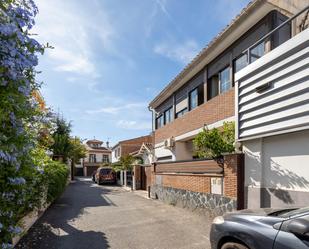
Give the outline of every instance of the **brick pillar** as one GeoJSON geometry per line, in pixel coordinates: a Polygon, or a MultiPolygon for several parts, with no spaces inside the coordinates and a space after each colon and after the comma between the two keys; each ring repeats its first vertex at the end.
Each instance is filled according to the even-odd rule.
{"type": "Polygon", "coordinates": [[[225,155],[224,158],[224,185],[223,194],[224,196],[232,198],[237,199],[237,209],[242,209],[244,205],[244,158],[243,154],[231,154],[229,155],[225,155]]]}

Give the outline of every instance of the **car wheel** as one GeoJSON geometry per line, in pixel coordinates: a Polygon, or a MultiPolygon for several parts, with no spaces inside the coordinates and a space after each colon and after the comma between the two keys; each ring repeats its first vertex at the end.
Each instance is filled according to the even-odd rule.
{"type": "Polygon", "coordinates": [[[248,247],[242,244],[234,242],[227,242],[229,243],[225,243],[221,248],[222,249],[249,249],[248,247]]]}

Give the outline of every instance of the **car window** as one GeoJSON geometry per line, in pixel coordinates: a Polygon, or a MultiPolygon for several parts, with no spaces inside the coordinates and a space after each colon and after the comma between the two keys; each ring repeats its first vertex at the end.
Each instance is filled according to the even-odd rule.
{"type": "Polygon", "coordinates": [[[278,215],[283,218],[288,218],[304,214],[309,213],[309,207],[303,207],[305,208],[301,208],[295,209],[294,210],[278,215]]]}
{"type": "Polygon", "coordinates": [[[100,173],[106,175],[110,174],[111,170],[112,169],[102,169],[101,168],[100,173]]]}

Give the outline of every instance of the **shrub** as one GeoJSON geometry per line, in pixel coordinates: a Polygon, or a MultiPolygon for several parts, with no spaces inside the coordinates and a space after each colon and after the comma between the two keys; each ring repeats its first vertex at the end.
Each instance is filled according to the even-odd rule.
{"type": "Polygon", "coordinates": [[[201,158],[216,158],[222,156],[223,153],[232,153],[234,150],[234,143],[235,129],[234,122],[225,122],[222,128],[215,128],[211,129],[205,128],[197,135],[193,141],[195,148],[197,156],[201,158]]]}
{"type": "Polygon", "coordinates": [[[65,188],[68,180],[69,171],[67,166],[65,164],[55,161],[50,161],[44,168],[44,176],[45,180],[44,185],[48,186],[47,187],[47,202],[51,202],[61,195],[65,188]]]}

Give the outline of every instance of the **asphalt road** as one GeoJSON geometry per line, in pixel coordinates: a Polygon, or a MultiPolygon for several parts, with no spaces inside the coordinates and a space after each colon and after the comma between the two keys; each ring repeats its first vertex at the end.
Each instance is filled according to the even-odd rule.
{"type": "Polygon", "coordinates": [[[209,227],[210,223],[206,217],[198,215],[186,210],[167,205],[155,200],[150,200],[116,186],[99,186],[91,182],[91,179],[80,178],[68,186],[62,197],[57,200],[35,224],[18,244],[15,248],[44,249],[64,249],[68,248],[73,249],[103,249],[107,248],[120,249],[130,248],[135,249],[168,249],[201,248],[205,249],[209,248],[209,227]]]}

